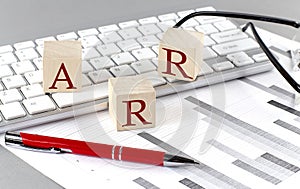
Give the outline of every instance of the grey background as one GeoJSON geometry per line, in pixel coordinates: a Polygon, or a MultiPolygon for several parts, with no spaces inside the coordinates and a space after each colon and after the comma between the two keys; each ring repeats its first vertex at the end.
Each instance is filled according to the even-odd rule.
{"type": "MultiPolygon", "coordinates": [[[[155,15],[192,8],[196,8],[211,5],[220,10],[225,10],[245,12],[252,12],[262,14],[275,15],[295,19],[299,19],[300,15],[299,6],[299,2],[295,0],[204,0],[105,0],[46,0],[0,0],[0,45],[8,44],[37,38],[72,31],[114,23],[155,15]]],[[[294,34],[296,30],[292,28],[282,27],[277,27],[272,24],[266,24],[267,28],[278,33],[290,36],[294,34]]]]}
{"type": "MultiPolygon", "coordinates": [[[[219,10],[223,10],[245,12],[251,12],[260,14],[273,15],[299,20],[300,14],[299,7],[300,3],[296,0],[236,0],[107,0],[42,0],[0,0],[0,46],[28,40],[33,40],[37,38],[88,28],[135,19],[193,8],[194,9],[205,6],[213,6],[219,10]]],[[[60,186],[38,172],[8,151],[0,146],[0,188],[62,188],[60,186]]],[[[258,25],[276,33],[292,38],[297,33],[296,29],[268,24],[257,23],[258,25]]]]}

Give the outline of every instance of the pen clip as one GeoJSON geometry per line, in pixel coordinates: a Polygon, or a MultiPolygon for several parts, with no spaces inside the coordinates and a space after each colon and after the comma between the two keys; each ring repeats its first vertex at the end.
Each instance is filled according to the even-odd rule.
{"type": "Polygon", "coordinates": [[[23,149],[24,149],[36,152],[51,153],[55,154],[66,153],[71,153],[73,152],[69,149],[65,149],[52,147],[48,148],[39,148],[27,146],[23,145],[24,146],[17,146],[19,147],[23,149]]]}
{"type": "Polygon", "coordinates": [[[39,148],[23,145],[14,145],[10,144],[10,146],[12,146],[16,148],[20,148],[20,149],[32,151],[36,152],[51,153],[55,154],[66,153],[71,153],[73,152],[69,149],[65,149],[53,147],[47,148],[39,148]]]}
{"type": "Polygon", "coordinates": [[[5,144],[13,147],[22,149],[31,151],[48,153],[52,153],[56,154],[63,153],[72,153],[72,150],[68,149],[53,147],[46,148],[42,148],[30,146],[25,145],[22,140],[22,138],[19,133],[6,132],[5,137],[5,144]]]}

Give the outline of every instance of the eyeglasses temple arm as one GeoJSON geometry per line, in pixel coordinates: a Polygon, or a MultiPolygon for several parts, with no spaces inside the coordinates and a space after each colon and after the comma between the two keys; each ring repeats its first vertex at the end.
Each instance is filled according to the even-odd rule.
{"type": "Polygon", "coordinates": [[[270,22],[287,25],[297,28],[299,28],[300,27],[300,23],[298,22],[286,19],[273,17],[269,16],[259,15],[247,13],[237,13],[233,12],[215,11],[198,11],[200,12],[195,12],[188,15],[183,18],[177,23],[172,27],[177,28],[179,27],[185,22],[189,19],[198,16],[218,16],[235,18],[244,19],[248,19],[261,21],[270,22]]]}
{"type": "Polygon", "coordinates": [[[265,44],[259,35],[256,29],[255,28],[253,23],[249,22],[242,28],[242,31],[245,32],[250,25],[250,27],[256,40],[264,52],[275,67],[281,74],[292,87],[299,93],[300,93],[300,86],[289,74],[281,65],[269,49],[265,44]]]}

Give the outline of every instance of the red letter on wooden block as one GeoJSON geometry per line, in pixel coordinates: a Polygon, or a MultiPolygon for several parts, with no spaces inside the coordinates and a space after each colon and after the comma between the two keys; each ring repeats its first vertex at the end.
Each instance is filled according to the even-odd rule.
{"type": "Polygon", "coordinates": [[[110,78],[108,83],[109,91],[109,112],[116,126],[118,131],[137,129],[153,127],[155,126],[155,102],[156,94],[151,82],[147,80],[141,76],[132,76],[128,77],[110,78]]]}
{"type": "Polygon", "coordinates": [[[175,79],[189,81],[195,80],[201,68],[202,61],[203,38],[203,34],[199,32],[190,31],[186,31],[182,29],[176,28],[171,28],[167,30],[162,39],[159,46],[158,65],[158,72],[165,77],[169,77],[175,79]]]}
{"type": "Polygon", "coordinates": [[[187,57],[184,52],[178,51],[179,50],[174,50],[166,48],[161,48],[166,51],[167,51],[167,67],[165,72],[162,72],[162,73],[176,76],[176,74],[172,73],[171,68],[171,67],[173,63],[185,78],[193,79],[192,77],[188,76],[181,66],[181,64],[182,64],[186,63],[187,57]],[[177,62],[173,62],[172,59],[172,53],[177,53],[182,57],[181,61],[177,62]]]}
{"type": "Polygon", "coordinates": [[[122,102],[127,104],[127,123],[125,125],[121,125],[124,127],[125,126],[134,126],[137,124],[133,124],[131,118],[132,115],[135,115],[144,125],[147,124],[152,124],[152,123],[145,120],[145,119],[140,113],[144,111],[146,107],[146,102],[143,100],[133,100],[129,101],[124,101],[122,102]],[[141,108],[138,111],[134,112],[132,110],[132,103],[139,103],[141,108]]]}
{"type": "Polygon", "coordinates": [[[64,81],[68,82],[69,87],[66,88],[69,89],[76,89],[73,84],[68,73],[64,64],[65,63],[62,63],[60,68],[59,69],[59,70],[51,87],[48,88],[51,89],[57,89],[56,85],[55,87],[57,81],[64,81]],[[65,78],[63,79],[59,79],[59,77],[62,70],[65,76],[65,78]]]}
{"type": "Polygon", "coordinates": [[[44,41],[43,68],[43,84],[44,92],[72,92],[81,89],[81,79],[82,75],[81,71],[82,55],[81,42],[77,41],[44,41]]]}

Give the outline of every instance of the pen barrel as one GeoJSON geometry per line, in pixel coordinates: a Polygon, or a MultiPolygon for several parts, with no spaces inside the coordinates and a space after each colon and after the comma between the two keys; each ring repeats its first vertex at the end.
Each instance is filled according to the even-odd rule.
{"type": "Polygon", "coordinates": [[[122,161],[128,161],[132,162],[163,166],[164,158],[165,153],[163,152],[151,150],[142,149],[112,145],[96,143],[68,139],[52,137],[25,133],[20,133],[21,138],[24,145],[32,147],[43,148],[57,148],[70,150],[74,154],[84,155],[110,159],[122,161]]]}
{"type": "Polygon", "coordinates": [[[154,165],[163,166],[164,158],[165,153],[163,152],[151,150],[142,149],[132,148],[128,147],[116,146],[116,148],[118,147],[117,151],[115,151],[115,159],[122,161],[127,161],[139,163],[149,164],[154,165]]]}

